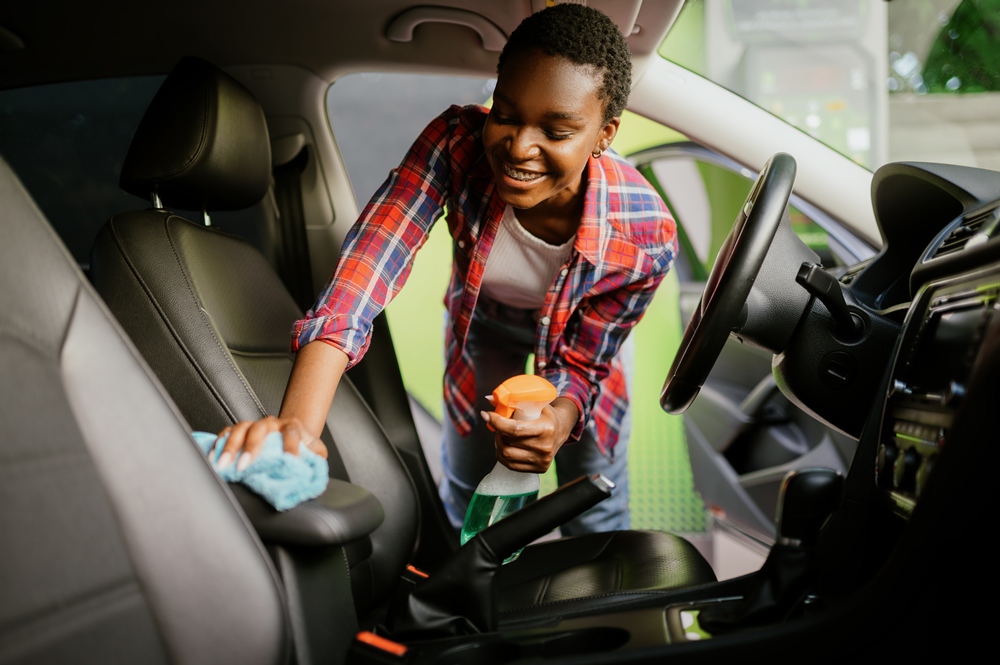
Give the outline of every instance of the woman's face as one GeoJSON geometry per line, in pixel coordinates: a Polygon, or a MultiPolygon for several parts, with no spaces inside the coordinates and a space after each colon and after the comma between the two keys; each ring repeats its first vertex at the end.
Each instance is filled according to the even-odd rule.
{"type": "Polygon", "coordinates": [[[598,94],[602,80],[600,73],[590,66],[578,65],[562,57],[547,55],[537,48],[514,54],[499,73],[491,111],[484,126],[483,139],[486,154],[495,176],[500,197],[506,203],[518,209],[529,209],[541,205],[556,210],[576,203],[586,188],[582,175],[591,153],[608,147],[617,130],[619,118],[603,121],[604,105],[598,94]]]}

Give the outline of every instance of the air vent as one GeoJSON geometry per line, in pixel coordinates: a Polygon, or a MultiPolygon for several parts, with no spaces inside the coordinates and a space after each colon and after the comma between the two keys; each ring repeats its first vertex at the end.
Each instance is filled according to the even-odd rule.
{"type": "Polygon", "coordinates": [[[961,224],[952,231],[937,248],[931,258],[937,258],[958,252],[964,249],[971,238],[988,222],[993,220],[997,209],[992,209],[973,214],[966,217],[961,224]]]}

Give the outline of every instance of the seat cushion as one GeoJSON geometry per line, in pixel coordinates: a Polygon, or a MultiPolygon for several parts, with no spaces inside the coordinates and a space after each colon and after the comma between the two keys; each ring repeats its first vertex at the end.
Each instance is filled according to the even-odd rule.
{"type": "Polygon", "coordinates": [[[711,566],[691,543],[673,534],[650,531],[619,531],[570,537],[529,546],[516,561],[503,567],[498,577],[501,626],[543,618],[550,619],[597,611],[610,611],[665,592],[715,582],[716,578],[711,566]]]}

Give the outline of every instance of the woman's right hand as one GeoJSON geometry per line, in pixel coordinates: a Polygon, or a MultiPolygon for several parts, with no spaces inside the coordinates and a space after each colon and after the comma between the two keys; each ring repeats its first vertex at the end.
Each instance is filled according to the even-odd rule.
{"type": "Polygon", "coordinates": [[[220,470],[236,461],[238,470],[243,471],[259,454],[267,435],[275,431],[282,431],[285,451],[297,455],[302,444],[326,459],[328,455],[327,448],[318,437],[323,430],[336,389],[348,363],[348,356],[339,349],[321,341],[313,341],[298,350],[278,418],[271,415],[255,421],[243,421],[224,429],[219,436],[228,434],[229,438],[215,466],[220,470]]]}
{"type": "Polygon", "coordinates": [[[221,431],[219,437],[228,435],[228,439],[216,463],[216,468],[221,470],[232,464],[238,457],[237,470],[242,471],[247,468],[260,453],[266,437],[273,432],[280,431],[283,437],[284,451],[295,455],[299,455],[300,445],[304,445],[317,454],[325,458],[329,455],[325,444],[318,438],[311,434],[298,417],[280,417],[268,416],[256,421],[242,421],[221,431]]]}

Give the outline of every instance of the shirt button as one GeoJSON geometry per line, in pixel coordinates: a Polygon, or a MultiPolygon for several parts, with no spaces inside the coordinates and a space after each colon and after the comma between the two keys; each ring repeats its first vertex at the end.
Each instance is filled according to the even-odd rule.
{"type": "Polygon", "coordinates": [[[560,273],[563,277],[567,276],[569,271],[568,270],[568,269],[563,268],[560,273]]]}
{"type": "Polygon", "coordinates": [[[551,321],[550,317],[546,316],[545,316],[540,319],[540,323],[545,326],[550,325],[551,321]]]}
{"type": "Polygon", "coordinates": [[[538,363],[537,361],[537,366],[539,369],[543,369],[545,368],[547,363],[544,361],[539,361],[538,363]]]}
{"type": "Polygon", "coordinates": [[[457,243],[458,247],[460,248],[464,248],[465,246],[465,241],[463,240],[459,240],[457,243]]]}

